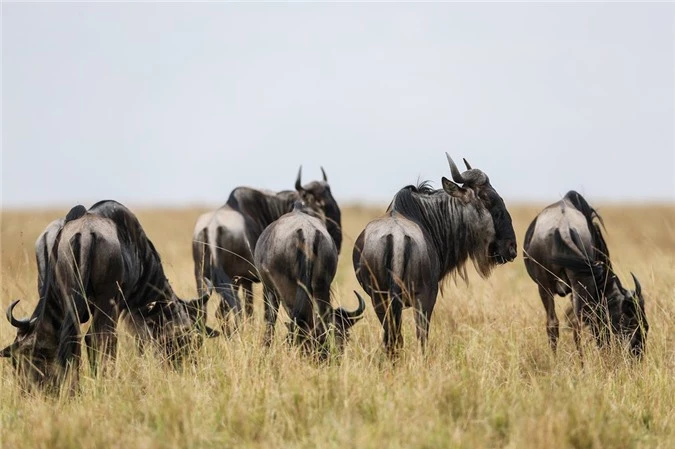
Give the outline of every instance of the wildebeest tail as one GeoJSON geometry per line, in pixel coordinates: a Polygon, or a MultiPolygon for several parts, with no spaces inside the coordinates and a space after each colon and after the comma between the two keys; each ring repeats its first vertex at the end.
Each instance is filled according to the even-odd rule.
{"type": "Polygon", "coordinates": [[[83,251],[82,245],[83,237],[82,233],[77,233],[69,240],[69,246],[72,252],[71,281],[74,281],[71,286],[72,290],[73,309],[80,323],[86,322],[89,318],[89,311],[87,303],[87,297],[90,293],[90,285],[91,267],[96,249],[97,240],[95,232],[88,234],[88,240],[83,251]]]}
{"type": "Polygon", "coordinates": [[[400,274],[395,272],[394,263],[394,238],[392,234],[388,234],[385,238],[384,260],[385,264],[387,289],[388,289],[391,300],[402,301],[403,289],[403,283],[406,277],[408,261],[409,261],[412,249],[412,242],[409,236],[404,236],[404,251],[402,259],[402,266],[400,274]]]}
{"type": "Polygon", "coordinates": [[[193,259],[195,266],[195,275],[197,286],[198,294],[200,297],[207,293],[211,294],[214,280],[210,278],[212,269],[212,256],[209,241],[207,228],[203,228],[194,238],[192,247],[193,253],[193,259]],[[207,278],[211,284],[206,282],[207,278]]]}
{"type": "Polygon", "coordinates": [[[571,248],[563,240],[560,229],[556,229],[554,236],[555,245],[553,254],[551,258],[551,262],[562,267],[569,269],[578,274],[584,276],[592,276],[597,286],[604,285],[607,277],[608,272],[603,261],[595,261],[588,257],[584,257],[581,251],[583,247],[580,237],[574,229],[570,230],[570,236],[572,241],[576,248],[571,248]],[[569,248],[574,251],[570,253],[569,248]]]}
{"type": "Polygon", "coordinates": [[[303,231],[299,228],[296,232],[296,241],[297,245],[296,256],[296,267],[298,278],[298,282],[296,290],[296,296],[293,308],[291,312],[291,319],[298,324],[297,320],[310,316],[311,312],[313,295],[312,282],[313,260],[309,260],[308,255],[308,246],[303,231]]]}
{"type": "Polygon", "coordinates": [[[604,229],[604,221],[597,211],[592,207],[589,204],[582,195],[573,190],[567,193],[565,197],[573,206],[583,214],[586,219],[588,228],[592,236],[594,244],[594,259],[605,263],[611,270],[611,264],[607,245],[601,230],[601,225],[604,229]]]}

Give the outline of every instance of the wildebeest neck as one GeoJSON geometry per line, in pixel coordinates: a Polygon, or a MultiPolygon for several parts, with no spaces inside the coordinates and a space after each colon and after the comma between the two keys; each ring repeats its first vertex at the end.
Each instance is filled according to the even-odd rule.
{"type": "Polygon", "coordinates": [[[495,263],[487,256],[487,245],[494,234],[494,228],[487,212],[482,213],[474,206],[452,197],[442,190],[433,190],[423,183],[421,186],[407,186],[397,193],[388,210],[402,215],[418,224],[424,232],[437,256],[440,268],[439,281],[451,271],[457,269],[462,276],[462,267],[470,256],[473,260],[476,268],[482,276],[487,277],[495,263]]]}

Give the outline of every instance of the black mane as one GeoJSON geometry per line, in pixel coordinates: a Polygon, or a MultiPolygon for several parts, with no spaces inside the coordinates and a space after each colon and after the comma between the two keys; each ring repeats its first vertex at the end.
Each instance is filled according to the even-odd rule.
{"type": "Polygon", "coordinates": [[[440,269],[439,281],[451,271],[456,269],[460,276],[466,278],[464,265],[471,256],[479,273],[485,277],[490,274],[491,266],[479,253],[484,250],[479,240],[480,232],[474,226],[475,221],[472,216],[477,211],[470,206],[462,203],[449,195],[443,190],[434,190],[428,181],[424,181],[416,185],[410,185],[403,188],[396,194],[388,209],[389,214],[397,213],[418,224],[432,245],[437,255],[440,269]]]}

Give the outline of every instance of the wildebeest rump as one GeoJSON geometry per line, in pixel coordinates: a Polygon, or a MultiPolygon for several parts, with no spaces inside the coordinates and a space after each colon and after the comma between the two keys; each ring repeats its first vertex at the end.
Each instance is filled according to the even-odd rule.
{"type": "Polygon", "coordinates": [[[271,342],[277,317],[279,303],[283,305],[292,321],[289,328],[296,337],[298,343],[328,349],[323,345],[331,327],[335,330],[335,343],[339,351],[348,335],[350,329],[362,316],[365,306],[363,299],[357,294],[360,306],[354,311],[348,311],[342,308],[333,309],[330,303],[330,288],[337,269],[338,255],[337,249],[323,221],[316,214],[316,209],[298,200],[292,212],[284,215],[264,230],[257,242],[254,253],[255,265],[259,273],[263,284],[265,304],[265,317],[267,324],[265,339],[266,345],[271,342]]]}
{"type": "Polygon", "coordinates": [[[210,281],[222,298],[218,313],[223,319],[233,310],[238,315],[241,310],[241,303],[235,291],[240,287],[244,298],[246,316],[251,316],[253,308],[252,283],[259,282],[253,263],[253,251],[259,237],[265,228],[285,214],[292,210],[294,202],[299,199],[300,193],[313,198],[313,202],[322,210],[326,218],[326,227],[339,253],[342,238],[340,209],[332,195],[326,175],[322,168],[323,180],[311,182],[303,187],[301,183],[301,168],[298,174],[295,185],[296,191],[282,191],[277,193],[245,187],[238,187],[233,190],[225,205],[215,211],[204,214],[197,221],[193,235],[193,255],[198,293],[203,295],[206,291],[205,279],[210,281]]]}
{"type": "Polygon", "coordinates": [[[426,184],[405,187],[396,194],[385,216],[369,223],[357,239],[353,253],[353,262],[358,281],[371,298],[377,315],[384,328],[384,345],[392,356],[402,344],[400,329],[402,308],[414,307],[418,338],[424,350],[427,340],[430,320],[435,304],[440,282],[453,271],[465,278],[465,264],[470,258],[480,275],[487,278],[495,265],[513,260],[516,255],[516,240],[509,214],[502,199],[491,185],[487,176],[481,170],[473,169],[465,162],[468,170],[461,174],[451,159],[446,153],[454,181],[464,185],[460,186],[445,178],[442,179],[443,190],[433,190],[426,184]]]}
{"type": "Polygon", "coordinates": [[[548,337],[551,348],[556,351],[559,334],[559,323],[555,312],[554,295],[565,296],[572,293],[574,341],[581,353],[579,329],[582,322],[588,324],[599,346],[603,346],[608,342],[610,334],[623,337],[628,341],[632,353],[639,356],[644,350],[648,328],[640,284],[634,275],[635,291],[626,290],[612,269],[608,248],[601,231],[602,218],[578,192],[570,191],[559,201],[550,205],[538,214],[527,229],[524,244],[525,265],[530,276],[538,285],[540,296],[546,312],[548,337]]]}
{"type": "Polygon", "coordinates": [[[22,378],[36,384],[48,386],[58,386],[69,371],[76,375],[80,357],[80,324],[92,319],[90,329],[85,337],[92,364],[100,357],[107,360],[114,357],[116,346],[116,328],[119,315],[124,310],[137,322],[134,328],[140,338],[149,338],[159,343],[169,357],[174,357],[193,340],[195,327],[208,332],[203,323],[206,297],[191,301],[184,301],[176,296],[164,274],[159,255],[134,215],[125,206],[113,201],[104,201],[96,204],[88,211],[82,206],[75,207],[68,214],[50,252],[39,301],[30,319],[18,320],[12,316],[17,300],[8,308],[7,317],[17,329],[17,336],[14,342],[2,351],[3,356],[11,357],[22,378]]]}

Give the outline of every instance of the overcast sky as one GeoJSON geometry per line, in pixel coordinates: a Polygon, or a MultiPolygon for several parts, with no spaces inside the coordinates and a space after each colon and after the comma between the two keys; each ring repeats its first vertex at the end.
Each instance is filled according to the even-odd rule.
{"type": "Polygon", "coordinates": [[[574,188],[595,200],[675,200],[675,6],[671,4],[509,4],[425,3],[162,4],[6,3],[2,4],[2,206],[67,206],[109,198],[136,205],[220,205],[237,184],[280,190],[292,187],[300,163],[308,180],[319,176],[323,164],[337,200],[386,203],[401,186],[428,178],[440,187],[440,176],[449,175],[444,152],[484,170],[505,199],[513,201],[552,201],[574,188]]]}

